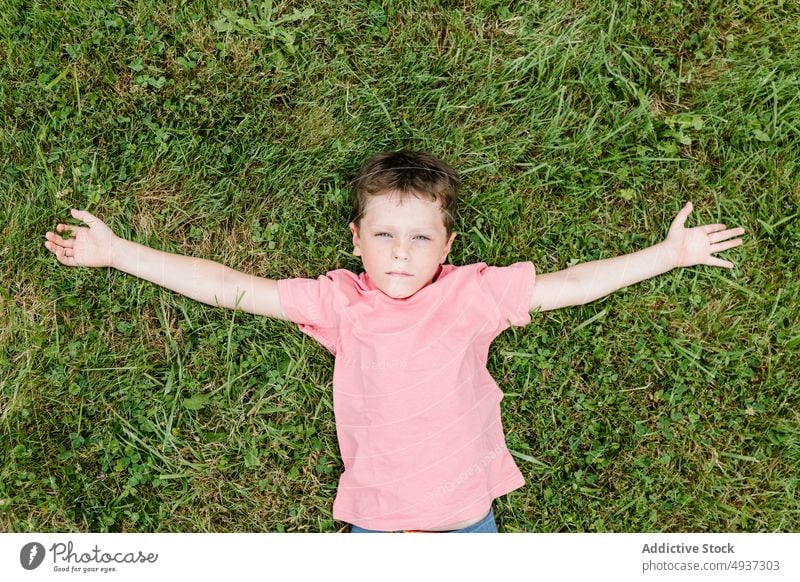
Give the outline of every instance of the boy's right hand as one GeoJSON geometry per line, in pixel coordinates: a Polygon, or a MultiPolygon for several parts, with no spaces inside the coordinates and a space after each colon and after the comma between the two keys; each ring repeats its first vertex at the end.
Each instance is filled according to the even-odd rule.
{"type": "Polygon", "coordinates": [[[57,232],[71,231],[71,238],[65,239],[49,230],[45,235],[47,240],[45,244],[46,248],[56,255],[59,262],[67,266],[106,267],[112,266],[112,252],[115,242],[120,239],[100,220],[86,211],[71,209],[71,213],[73,217],[89,225],[88,227],[78,227],[59,223],[56,228],[57,232]]]}

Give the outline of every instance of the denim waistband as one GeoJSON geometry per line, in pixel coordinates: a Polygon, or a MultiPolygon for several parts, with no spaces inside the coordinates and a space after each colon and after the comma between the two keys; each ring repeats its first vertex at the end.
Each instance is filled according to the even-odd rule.
{"type": "Polygon", "coordinates": [[[486,516],[476,523],[461,529],[445,531],[409,530],[393,530],[387,531],[366,529],[355,525],[351,525],[351,533],[497,533],[497,529],[492,509],[491,507],[486,516]]]}

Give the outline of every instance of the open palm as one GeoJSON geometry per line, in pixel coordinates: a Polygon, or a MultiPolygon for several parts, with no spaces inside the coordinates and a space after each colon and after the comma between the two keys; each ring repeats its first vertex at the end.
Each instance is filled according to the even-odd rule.
{"type": "Polygon", "coordinates": [[[671,225],[665,242],[667,246],[671,248],[675,259],[675,267],[686,267],[701,264],[729,268],[733,268],[734,264],[711,255],[717,253],[742,244],[742,239],[727,240],[746,232],[741,227],[730,229],[724,224],[712,224],[689,228],[685,228],[684,223],[694,207],[690,200],[679,212],[671,225]]]}
{"type": "Polygon", "coordinates": [[[75,209],[71,209],[71,213],[73,217],[89,225],[88,227],[79,227],[62,224],[57,224],[56,231],[60,233],[68,230],[74,235],[66,239],[53,232],[48,231],[45,235],[46,240],[45,247],[55,254],[60,263],[68,266],[105,267],[111,266],[112,247],[118,238],[103,222],[88,212],[75,209]]]}

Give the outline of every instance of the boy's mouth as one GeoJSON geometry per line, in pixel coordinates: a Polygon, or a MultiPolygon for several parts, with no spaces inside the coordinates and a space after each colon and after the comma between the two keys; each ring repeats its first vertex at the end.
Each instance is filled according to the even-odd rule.
{"type": "Polygon", "coordinates": [[[392,272],[388,272],[387,274],[389,275],[403,277],[407,277],[412,276],[412,274],[404,272],[394,271],[392,272]]]}

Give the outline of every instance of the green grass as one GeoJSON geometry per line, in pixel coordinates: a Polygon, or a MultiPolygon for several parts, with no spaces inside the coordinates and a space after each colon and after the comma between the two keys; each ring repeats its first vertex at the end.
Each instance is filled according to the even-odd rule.
{"type": "Polygon", "coordinates": [[[44,247],[44,236],[76,206],[98,215],[119,235],[157,248],[219,261],[233,268],[270,278],[313,277],[335,268],[362,269],[351,249],[347,181],[370,154],[405,147],[430,151],[451,163],[465,179],[451,263],[534,261],[539,274],[638,250],[662,240],[674,215],[690,198],[696,207],[686,226],[718,222],[747,229],[743,245],[719,255],[737,265],[733,270],[701,266],[669,272],[581,307],[534,315],[531,325],[504,332],[490,351],[489,369],[507,395],[502,404],[505,435],[528,484],[494,503],[500,531],[797,531],[800,527],[799,252],[800,14],[794,2],[652,2],[638,9],[623,2],[356,3],[345,11],[334,1],[275,3],[270,20],[256,3],[101,2],[29,3],[5,0],[0,11],[0,227],[2,234],[0,360],[0,531],[342,531],[347,526],[332,519],[331,508],[340,469],[331,399],[332,356],[292,324],[203,305],[117,271],[62,267],[44,247]]]}

